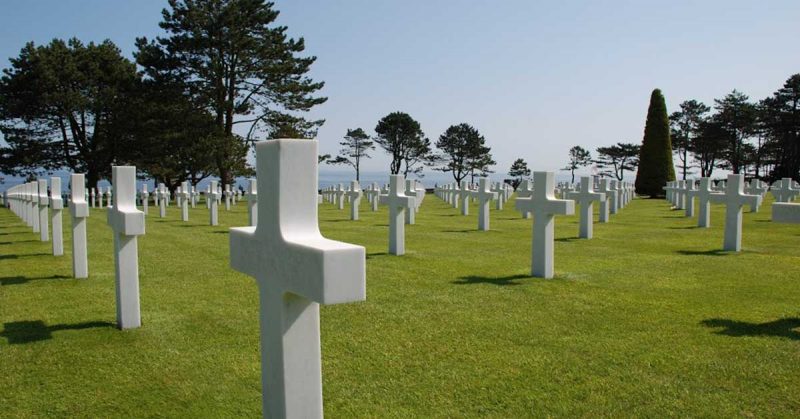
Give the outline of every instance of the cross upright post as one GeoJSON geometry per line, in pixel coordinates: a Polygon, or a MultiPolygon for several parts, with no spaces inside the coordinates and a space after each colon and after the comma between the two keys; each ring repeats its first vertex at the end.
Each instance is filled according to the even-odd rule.
{"type": "Polygon", "coordinates": [[[160,183],[158,187],[159,189],[159,194],[160,198],[159,203],[160,218],[166,218],[166,211],[167,199],[166,197],[168,193],[166,187],[163,183],[160,183]]]}
{"type": "Polygon", "coordinates": [[[231,199],[231,185],[229,184],[225,184],[224,187],[225,207],[225,211],[230,211],[231,199]]]}
{"type": "Polygon", "coordinates": [[[189,181],[183,181],[181,187],[179,195],[181,202],[180,204],[182,212],[182,221],[189,221],[189,210],[190,200],[191,194],[189,188],[189,181]]]}
{"type": "Polygon", "coordinates": [[[31,216],[33,223],[33,233],[40,233],[40,218],[39,211],[38,182],[29,182],[29,199],[31,210],[31,216]]]}
{"type": "Polygon", "coordinates": [[[51,181],[50,206],[52,210],[52,248],[54,256],[63,256],[63,231],[62,220],[63,200],[61,194],[61,177],[51,177],[51,181]]]}
{"type": "Polygon", "coordinates": [[[600,200],[599,211],[599,223],[607,223],[609,220],[609,216],[610,208],[616,200],[617,193],[618,193],[615,189],[611,188],[610,180],[604,178],[600,180],[600,187],[599,191],[605,194],[606,199],[600,200]]]}
{"type": "Polygon", "coordinates": [[[149,209],[149,196],[148,187],[146,183],[142,184],[142,189],[140,195],[140,200],[142,205],[143,213],[146,215],[144,216],[148,215],[149,209]]]}
{"type": "Polygon", "coordinates": [[[459,186],[457,182],[455,182],[451,184],[450,197],[450,202],[452,207],[458,209],[460,204],[459,201],[459,192],[460,194],[459,186]]]}
{"type": "Polygon", "coordinates": [[[700,179],[698,190],[693,190],[689,192],[691,197],[696,197],[698,200],[698,207],[699,211],[698,218],[698,227],[704,228],[708,228],[711,226],[710,219],[710,207],[712,202],[718,203],[723,202],[725,195],[721,193],[715,192],[712,188],[713,181],[709,178],[705,177],[700,179]]]}
{"type": "Polygon", "coordinates": [[[578,191],[567,193],[567,198],[577,201],[580,207],[579,234],[579,238],[590,239],[593,237],[593,201],[606,202],[606,196],[603,192],[594,192],[592,177],[584,176],[581,180],[578,191]]]}
{"type": "Polygon", "coordinates": [[[107,215],[107,222],[114,232],[117,315],[117,324],[120,329],[139,328],[141,324],[139,297],[138,250],[137,236],[145,234],[145,225],[144,214],[135,207],[136,184],[136,168],[132,166],[112,166],[112,182],[114,189],[114,205],[107,215]]]}
{"type": "Polygon", "coordinates": [[[468,184],[465,180],[462,180],[458,192],[458,200],[461,207],[461,215],[465,216],[469,215],[469,206],[470,202],[469,200],[472,192],[468,184]]]}
{"type": "Polygon", "coordinates": [[[365,300],[366,294],[365,267],[365,251],[363,247],[326,239],[319,233],[317,213],[317,140],[302,141],[278,139],[256,143],[258,184],[258,195],[271,198],[260,200],[257,226],[232,228],[230,232],[230,259],[232,268],[255,278],[259,288],[260,312],[263,417],[278,418],[322,418],[323,410],[319,324],[319,304],[334,304],[365,300]]]}
{"type": "Polygon", "coordinates": [[[72,228],[72,247],[73,277],[77,279],[88,278],[87,240],[86,227],[86,219],[89,215],[89,207],[85,199],[85,183],[84,174],[71,174],[70,179],[71,198],[69,204],[72,228]]]}
{"type": "MultiPolygon", "coordinates": [[[[517,193],[518,199],[521,198],[525,199],[533,197],[533,189],[531,184],[529,180],[526,179],[521,181],[520,185],[518,186],[517,193]]],[[[530,218],[531,212],[523,210],[522,213],[522,218],[526,219],[530,218]]],[[[520,206],[517,206],[518,211],[520,206]]]]}
{"type": "Polygon", "coordinates": [[[683,193],[685,206],[685,217],[694,217],[694,210],[696,194],[695,191],[696,191],[695,184],[694,180],[686,180],[684,185],[684,189],[683,193]]]}
{"type": "Polygon", "coordinates": [[[787,177],[777,181],[773,184],[770,190],[775,198],[775,202],[788,203],[792,202],[794,198],[800,195],[800,190],[793,187],[793,183],[792,179],[787,177]]]}
{"type": "Polygon", "coordinates": [[[534,212],[532,248],[532,276],[551,279],[554,274],[554,218],[555,214],[568,215],[574,214],[574,201],[554,198],[554,174],[550,172],[534,172],[534,188],[533,195],[529,198],[518,198],[516,202],[516,209],[520,211],[534,212]]]}

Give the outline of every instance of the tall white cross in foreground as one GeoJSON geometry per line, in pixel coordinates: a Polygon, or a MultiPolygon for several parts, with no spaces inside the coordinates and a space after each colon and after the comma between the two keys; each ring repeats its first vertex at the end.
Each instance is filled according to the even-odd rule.
{"type": "Polygon", "coordinates": [[[574,201],[570,200],[556,199],[554,195],[554,176],[552,172],[534,172],[534,186],[533,195],[529,198],[518,198],[516,202],[516,210],[524,212],[532,212],[534,216],[532,247],[532,276],[551,279],[554,273],[554,218],[555,214],[566,215],[574,215],[574,201]]]}
{"type": "Polygon", "coordinates": [[[727,251],[735,251],[737,252],[741,250],[742,222],[742,209],[743,205],[750,205],[754,202],[759,206],[761,199],[761,195],[748,195],[743,193],[744,183],[744,174],[729,174],[726,188],[724,201],[726,205],[726,217],[724,241],[723,249],[727,251]]]}
{"type": "Polygon", "coordinates": [[[319,316],[319,304],[334,304],[365,300],[366,294],[365,265],[365,247],[325,239],[319,232],[317,213],[317,141],[280,139],[261,142],[256,145],[258,184],[258,196],[271,198],[260,200],[257,226],[232,228],[230,232],[230,255],[232,268],[256,278],[259,287],[261,343],[263,417],[319,418],[323,416],[319,316]]]}
{"type": "Polygon", "coordinates": [[[581,182],[578,190],[574,192],[569,192],[566,197],[577,201],[580,206],[579,235],[580,238],[589,239],[593,238],[593,202],[598,201],[602,202],[606,201],[606,197],[605,193],[594,191],[593,182],[591,177],[585,176],[581,178],[581,182]]]}
{"type": "Polygon", "coordinates": [[[50,204],[52,211],[51,219],[52,217],[52,248],[54,256],[63,256],[63,237],[62,218],[63,202],[61,194],[61,177],[51,177],[51,185],[50,204]]]}
{"type": "Polygon", "coordinates": [[[69,204],[72,227],[72,249],[73,271],[73,277],[77,279],[88,278],[86,219],[89,215],[89,207],[85,199],[85,183],[84,174],[71,174],[70,180],[71,198],[69,204]]]}
{"type": "Polygon", "coordinates": [[[107,220],[114,233],[117,313],[117,325],[121,329],[137,328],[141,326],[139,295],[138,255],[137,236],[145,234],[145,221],[144,214],[136,208],[135,202],[136,190],[136,168],[132,166],[112,166],[112,182],[114,190],[114,206],[108,212],[107,220]]]}

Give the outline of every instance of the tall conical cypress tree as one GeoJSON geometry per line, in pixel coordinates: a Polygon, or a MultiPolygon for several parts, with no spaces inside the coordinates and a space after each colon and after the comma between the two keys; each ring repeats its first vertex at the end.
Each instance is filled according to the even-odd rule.
{"type": "Polygon", "coordinates": [[[638,194],[655,197],[664,195],[663,188],[668,181],[675,180],[675,173],[673,164],[669,122],[665,101],[660,89],[655,89],[651,95],[640,155],[637,176],[635,182],[635,187],[638,194]]]}

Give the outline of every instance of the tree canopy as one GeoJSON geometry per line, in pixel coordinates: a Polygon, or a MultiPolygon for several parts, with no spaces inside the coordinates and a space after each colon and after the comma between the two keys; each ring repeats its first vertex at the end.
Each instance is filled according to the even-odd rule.
{"type": "Polygon", "coordinates": [[[466,123],[452,125],[441,135],[436,143],[436,147],[442,151],[439,161],[441,165],[437,170],[451,173],[455,181],[459,183],[465,178],[476,171],[485,173],[494,162],[490,155],[491,148],[485,145],[485,138],[477,129],[466,123]]]}
{"type": "Polygon", "coordinates": [[[406,113],[400,112],[393,112],[381,119],[374,130],[377,134],[375,141],[391,158],[390,169],[390,174],[401,174],[407,177],[410,173],[418,174],[422,171],[423,165],[429,164],[434,160],[430,140],[425,137],[419,123],[406,113]]]}

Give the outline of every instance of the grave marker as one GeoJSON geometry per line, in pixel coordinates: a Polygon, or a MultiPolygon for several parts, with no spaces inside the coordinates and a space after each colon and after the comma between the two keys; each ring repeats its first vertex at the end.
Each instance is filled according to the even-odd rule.
{"type": "Polygon", "coordinates": [[[387,195],[380,195],[380,201],[389,207],[389,253],[395,255],[402,255],[405,253],[404,248],[404,211],[413,210],[415,198],[405,195],[405,183],[402,175],[390,175],[390,187],[387,195]]]}
{"type": "Polygon", "coordinates": [[[51,182],[50,206],[52,210],[52,248],[54,256],[63,256],[63,236],[62,219],[63,201],[61,193],[61,177],[51,177],[51,182]]]}
{"type": "Polygon", "coordinates": [[[580,207],[579,234],[579,238],[590,239],[593,237],[593,201],[603,202],[607,200],[604,193],[594,192],[592,177],[581,177],[579,189],[575,192],[567,193],[566,197],[577,202],[580,207]]]}
{"type": "Polygon", "coordinates": [[[72,228],[72,247],[73,277],[77,279],[88,278],[87,238],[86,229],[86,219],[89,215],[89,208],[85,198],[85,183],[84,174],[71,174],[70,179],[71,198],[69,204],[72,228]]]}

